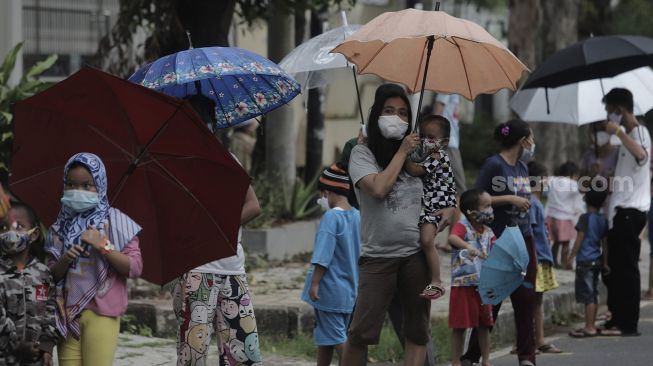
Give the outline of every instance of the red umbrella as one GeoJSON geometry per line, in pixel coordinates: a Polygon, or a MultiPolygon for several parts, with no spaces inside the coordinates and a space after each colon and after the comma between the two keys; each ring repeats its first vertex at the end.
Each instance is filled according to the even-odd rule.
{"type": "Polygon", "coordinates": [[[144,228],[140,236],[144,265],[143,279],[162,284],[199,265],[235,254],[241,211],[250,181],[248,175],[215,138],[189,105],[179,100],[128,82],[98,70],[85,68],[51,88],[16,105],[13,151],[11,167],[10,188],[20,198],[33,207],[46,225],[53,223],[59,210],[63,184],[63,168],[68,158],[77,152],[91,152],[102,158],[107,170],[110,203],[126,213],[144,228]]]}

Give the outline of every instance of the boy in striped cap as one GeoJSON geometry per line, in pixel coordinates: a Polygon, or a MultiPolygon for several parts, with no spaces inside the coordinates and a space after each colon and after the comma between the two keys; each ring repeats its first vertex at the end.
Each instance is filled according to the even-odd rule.
{"type": "Polygon", "coordinates": [[[315,320],[314,339],[318,348],[317,357],[317,365],[330,365],[334,349],[341,355],[347,336],[347,329],[355,301],[358,282],[358,271],[357,266],[360,244],[360,216],[358,210],[352,207],[348,200],[350,181],[346,171],[334,164],[321,174],[318,183],[320,194],[318,203],[325,211],[317,230],[311,262],[312,266],[307,275],[301,299],[315,308],[315,320]]]}

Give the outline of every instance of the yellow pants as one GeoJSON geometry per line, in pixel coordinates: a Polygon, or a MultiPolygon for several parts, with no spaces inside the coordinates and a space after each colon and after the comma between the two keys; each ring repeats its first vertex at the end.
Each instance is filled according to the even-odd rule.
{"type": "Polygon", "coordinates": [[[71,336],[62,343],[58,344],[58,357],[60,366],[110,366],[113,364],[114,356],[117,346],[120,323],[120,317],[110,317],[97,315],[92,310],[85,310],[81,312],[80,327],[80,339],[78,340],[71,336]]]}

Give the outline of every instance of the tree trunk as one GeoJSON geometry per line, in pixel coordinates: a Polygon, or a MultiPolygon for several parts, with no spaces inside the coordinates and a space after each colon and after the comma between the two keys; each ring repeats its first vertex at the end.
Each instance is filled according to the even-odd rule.
{"type": "Polygon", "coordinates": [[[510,0],[509,5],[510,9],[508,39],[509,49],[532,71],[536,66],[536,48],[534,40],[537,38],[537,29],[541,21],[541,0],[510,0]]]}
{"type": "MultiPolygon", "coordinates": [[[[291,190],[294,185],[296,174],[296,146],[297,128],[293,116],[293,110],[286,106],[277,109],[267,114],[266,122],[264,126],[265,130],[266,158],[266,176],[273,182],[272,186],[282,187],[291,190]]],[[[294,37],[293,15],[285,13],[271,4],[271,15],[268,21],[268,58],[277,64],[288,53],[293,49],[294,37]]]]}
{"type": "MultiPolygon", "coordinates": [[[[304,181],[308,184],[318,173],[322,167],[323,144],[324,134],[324,115],[322,109],[322,92],[320,88],[314,88],[309,90],[307,110],[306,147],[304,181]]],[[[322,20],[317,12],[311,11],[310,34],[311,38],[320,35],[323,31],[322,20]]]]}
{"type": "MultiPolygon", "coordinates": [[[[537,62],[540,63],[557,51],[575,43],[578,39],[578,17],[580,0],[550,0],[542,2],[542,20],[538,39],[542,42],[538,46],[537,62]]],[[[554,173],[556,168],[564,162],[571,160],[578,160],[580,155],[579,146],[579,127],[572,125],[557,123],[536,123],[534,127],[538,148],[536,152],[537,159],[546,165],[550,173],[554,173]]]]}
{"type": "MultiPolygon", "coordinates": [[[[194,48],[217,46],[229,46],[228,37],[236,3],[236,0],[223,0],[219,1],[211,0],[177,0],[177,9],[179,21],[184,29],[190,31],[194,48]]],[[[188,48],[187,44],[182,50],[188,48]]]]}

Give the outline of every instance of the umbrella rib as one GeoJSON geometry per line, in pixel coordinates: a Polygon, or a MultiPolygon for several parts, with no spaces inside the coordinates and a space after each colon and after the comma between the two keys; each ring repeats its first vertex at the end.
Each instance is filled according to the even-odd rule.
{"type": "Polygon", "coordinates": [[[380,47],[372,57],[370,57],[368,62],[363,67],[359,67],[359,74],[363,73],[365,70],[374,59],[389,43],[385,43],[385,41],[382,46],[383,47],[380,47]]]}
{"type": "MultiPolygon", "coordinates": [[[[243,93],[252,101],[254,106],[255,106],[257,111],[257,115],[259,115],[263,114],[263,112],[256,101],[256,100],[253,96],[249,91],[250,90],[245,88],[244,77],[243,80],[240,80],[240,77],[236,77],[237,82],[243,87],[243,90],[248,90],[248,92],[243,93]]],[[[261,76],[256,73],[252,73],[254,78],[255,77],[260,78],[261,76]]]]}
{"type": "Polygon", "coordinates": [[[162,165],[155,159],[151,159],[150,161],[159,167],[168,177],[170,179],[177,184],[179,188],[186,192],[189,197],[205,212],[209,218],[214,224],[219,231],[222,236],[225,240],[225,241],[229,243],[229,239],[224,232],[220,226],[209,213],[208,209],[202,203],[192,192],[171,173],[162,165]]]}
{"type": "MultiPolygon", "coordinates": [[[[221,110],[226,122],[226,111],[223,105],[222,101],[219,101],[220,97],[219,92],[215,87],[212,81],[211,80],[213,79],[207,79],[207,83],[208,83],[213,92],[216,97],[217,104],[220,110],[221,110]]],[[[216,118],[217,120],[217,115],[216,118]]]]}
{"type": "Polygon", "coordinates": [[[110,194],[113,198],[117,197],[126,183],[127,180],[134,170],[139,166],[140,160],[148,150],[148,149],[162,133],[168,125],[169,123],[176,115],[179,112],[180,108],[177,108],[173,114],[165,121],[155,134],[141,150],[137,157],[131,156],[132,160],[128,169],[123,175],[118,185],[115,189],[116,190],[110,194]]]}
{"type": "MultiPolygon", "coordinates": [[[[422,69],[422,65],[424,61],[424,54],[426,50],[428,42],[428,38],[425,42],[425,46],[423,47],[421,56],[420,57],[420,61],[418,67],[418,72],[416,73],[416,77],[412,88],[412,92],[415,92],[418,86],[420,73],[422,69]]],[[[419,110],[418,113],[419,115],[419,110]]]]}
{"type": "Polygon", "coordinates": [[[88,128],[90,129],[98,135],[103,138],[112,145],[116,148],[118,149],[126,155],[129,156],[130,159],[134,159],[135,157],[134,155],[126,150],[111,139],[95,127],[96,126],[89,125],[88,128]]]}
{"type": "Polygon", "coordinates": [[[501,69],[504,75],[509,82],[512,88],[516,88],[516,82],[513,82],[506,71],[503,66],[494,55],[493,53],[488,50],[485,43],[482,43],[483,48],[487,50],[487,51],[501,69]]]}
{"type": "MultiPolygon", "coordinates": [[[[121,113],[124,115],[125,119],[128,123],[129,126],[132,133],[132,137],[136,140],[136,136],[138,136],[133,126],[135,126],[130,122],[132,122],[128,115],[124,109],[125,108],[120,108],[121,113]]],[[[99,78],[104,83],[116,100],[117,104],[119,105],[123,105],[122,104],[116,92],[108,83],[105,79],[106,78],[99,78]]],[[[124,80],[112,75],[111,76],[121,80],[124,80]]]]}
{"type": "Polygon", "coordinates": [[[458,51],[459,52],[463,67],[465,76],[467,80],[467,84],[469,93],[469,100],[473,99],[472,91],[468,73],[464,58],[461,51],[460,45],[455,40],[452,36],[452,40],[457,47],[456,47],[458,51]]]}
{"type": "Polygon", "coordinates": [[[42,175],[47,174],[52,171],[54,170],[58,170],[63,171],[64,166],[62,165],[50,168],[27,177],[25,177],[19,180],[17,180],[10,184],[10,186],[14,186],[22,183],[42,175]]]}

